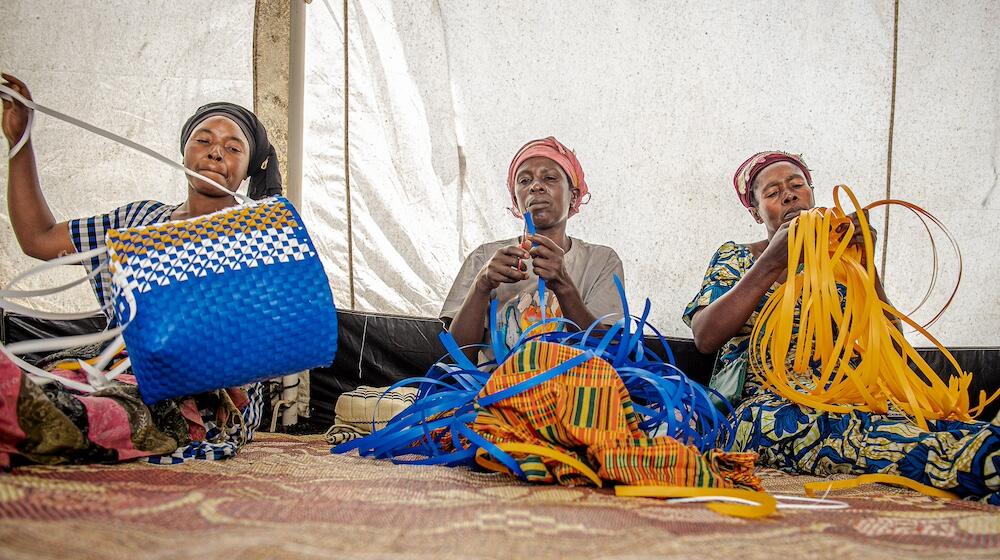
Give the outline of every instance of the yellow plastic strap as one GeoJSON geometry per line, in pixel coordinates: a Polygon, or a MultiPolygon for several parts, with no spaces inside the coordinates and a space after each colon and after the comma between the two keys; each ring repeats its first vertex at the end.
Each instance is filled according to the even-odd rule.
{"type": "MultiPolygon", "coordinates": [[[[879,298],[874,260],[874,246],[866,215],[851,190],[841,184],[834,189],[835,207],[804,211],[790,224],[788,234],[788,271],[801,270],[776,289],[761,311],[753,329],[749,354],[750,370],[764,386],[790,401],[822,411],[844,413],[854,410],[884,414],[891,406],[907,415],[916,425],[928,430],[928,420],[941,419],[971,420],[1000,395],[1000,390],[988,396],[982,391],[974,408],[968,393],[973,374],[963,371],[955,359],[925,328],[879,298]],[[890,318],[897,317],[932,342],[943,353],[952,371],[948,382],[943,381],[909,343],[890,318]],[[849,244],[855,233],[854,224],[841,206],[840,190],[846,193],[855,209],[865,249],[849,244]],[[837,284],[847,287],[842,309],[837,284]],[[819,361],[818,372],[810,366],[810,361],[819,361]],[[795,355],[788,368],[791,349],[795,355]]],[[[885,200],[866,208],[896,203],[916,212],[927,228],[927,219],[942,229],[954,241],[941,222],[919,207],[901,201],[885,200]]]]}
{"type": "MultiPolygon", "coordinates": [[[[509,442],[505,443],[496,443],[497,447],[508,453],[521,453],[534,455],[560,462],[576,470],[594,483],[598,487],[602,487],[602,481],[596,473],[586,465],[577,459],[565,453],[543,446],[533,444],[509,442]]],[[[492,460],[483,448],[478,448],[476,456],[477,463],[490,470],[510,474],[508,469],[501,464],[492,460]]]]}
{"type": "Polygon", "coordinates": [[[673,498],[700,497],[729,497],[745,499],[756,503],[759,505],[750,505],[727,503],[710,503],[705,506],[719,514],[736,517],[754,519],[766,517],[774,514],[777,510],[777,500],[771,495],[766,493],[740,489],[671,486],[640,486],[620,485],[615,487],[616,496],[629,497],[673,498]]]}
{"type": "Polygon", "coordinates": [[[817,494],[824,494],[829,491],[848,489],[857,487],[861,485],[879,483],[905,487],[928,496],[952,500],[957,500],[961,498],[950,492],[934,487],[919,483],[911,479],[896,475],[882,474],[868,474],[845,480],[804,483],[804,488],[807,496],[813,497],[817,494]]]}

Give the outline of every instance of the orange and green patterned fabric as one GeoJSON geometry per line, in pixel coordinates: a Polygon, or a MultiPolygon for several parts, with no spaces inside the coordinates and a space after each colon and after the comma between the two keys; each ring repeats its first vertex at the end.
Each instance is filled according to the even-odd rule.
{"type": "MultiPolygon", "coordinates": [[[[756,453],[732,453],[715,450],[702,454],[694,446],[686,445],[670,437],[650,437],[642,430],[630,396],[620,376],[608,362],[595,356],[563,374],[489,406],[476,405],[476,416],[471,428],[482,437],[502,448],[507,444],[529,444],[548,450],[552,453],[509,452],[530,482],[584,485],[593,482],[581,468],[555,456],[565,454],[594,471],[601,480],[630,485],[658,485],[727,488],[739,487],[762,490],[759,479],[753,475],[756,453]]],[[[493,373],[479,395],[479,400],[524,382],[580,355],[582,350],[555,342],[529,341],[522,346],[493,373]]]]}

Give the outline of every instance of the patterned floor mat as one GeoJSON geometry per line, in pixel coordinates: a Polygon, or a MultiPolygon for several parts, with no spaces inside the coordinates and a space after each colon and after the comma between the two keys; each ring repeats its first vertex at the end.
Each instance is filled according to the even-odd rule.
{"type": "MultiPolygon", "coordinates": [[[[7,558],[325,558],[756,558],[832,557],[849,558],[995,558],[1000,556],[1000,509],[972,502],[948,502],[885,486],[870,486],[836,495],[851,504],[851,510],[787,512],[761,522],[722,517],[696,504],[669,506],[653,499],[617,498],[608,491],[520,484],[500,475],[437,467],[405,467],[355,456],[333,456],[321,437],[262,434],[237,457],[226,461],[166,466],[134,463],[111,466],[31,467],[0,475],[0,556],[7,558]]],[[[817,479],[763,470],[764,485],[773,493],[802,495],[802,483],[817,479]]]]}

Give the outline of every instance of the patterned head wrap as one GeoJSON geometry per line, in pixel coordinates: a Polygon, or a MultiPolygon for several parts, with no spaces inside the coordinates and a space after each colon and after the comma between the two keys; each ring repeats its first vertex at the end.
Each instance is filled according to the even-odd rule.
{"type": "Polygon", "coordinates": [[[780,162],[788,162],[798,167],[803,173],[808,184],[812,186],[812,178],[809,170],[801,156],[779,151],[764,151],[753,155],[741,164],[734,175],[733,183],[738,196],[742,204],[747,208],[752,208],[752,185],[757,176],[769,165],[780,162]]]}
{"type": "Polygon", "coordinates": [[[515,192],[515,174],[522,163],[528,159],[535,157],[546,157],[559,165],[569,180],[571,187],[579,190],[579,194],[569,210],[569,216],[576,214],[584,201],[584,197],[590,193],[584,178],[584,172],[574,152],[563,145],[552,136],[542,139],[532,140],[520,148],[514,157],[509,168],[507,182],[512,202],[511,212],[520,219],[521,215],[517,202],[515,192]]]}
{"type": "Polygon", "coordinates": [[[223,102],[217,102],[202,106],[188,119],[183,128],[180,139],[181,153],[197,126],[207,119],[216,116],[223,116],[230,119],[238,125],[249,141],[250,161],[248,167],[248,175],[250,183],[247,195],[256,200],[282,193],[281,179],[276,152],[269,141],[265,127],[253,112],[241,106],[223,102]]]}

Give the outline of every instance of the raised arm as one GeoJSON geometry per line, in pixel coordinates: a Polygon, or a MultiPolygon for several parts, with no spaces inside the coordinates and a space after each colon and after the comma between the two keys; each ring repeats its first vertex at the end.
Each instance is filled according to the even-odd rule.
{"type": "Polygon", "coordinates": [[[787,233],[788,223],[778,228],[767,247],[743,277],[726,293],[708,305],[696,311],[690,321],[696,347],[703,353],[714,353],[739,332],[756,309],[761,299],[775,282],[779,280],[787,269],[787,233]]]}
{"type": "MultiPolygon", "coordinates": [[[[514,283],[524,280],[528,276],[520,260],[528,258],[528,252],[520,245],[510,245],[498,249],[476,275],[466,293],[464,301],[448,326],[449,331],[460,346],[482,343],[484,341],[486,316],[492,291],[502,283],[514,283]]],[[[466,353],[471,356],[475,355],[475,349],[470,349],[466,353]]]]}
{"type": "MultiPolygon", "coordinates": [[[[41,191],[31,139],[9,162],[7,189],[8,211],[15,235],[23,252],[29,256],[44,260],[50,260],[63,254],[76,252],[70,236],[67,222],[56,222],[41,191]]],[[[16,101],[3,100],[2,128],[10,147],[16,144],[26,130],[30,109],[16,101]]],[[[8,74],[2,74],[5,84],[26,98],[31,99],[28,89],[23,82],[8,74]]]]}

